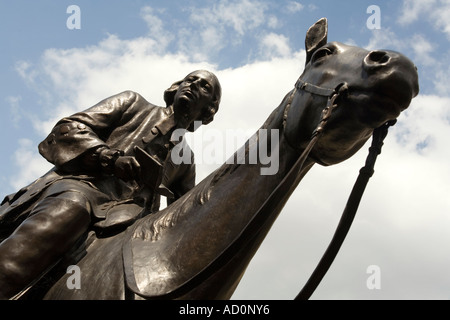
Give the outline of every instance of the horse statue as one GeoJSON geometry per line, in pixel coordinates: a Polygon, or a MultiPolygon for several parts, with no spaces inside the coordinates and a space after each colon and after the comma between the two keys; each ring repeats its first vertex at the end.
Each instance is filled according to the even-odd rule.
{"type": "Polygon", "coordinates": [[[249,156],[249,150],[257,145],[279,153],[278,172],[270,175],[261,174],[264,164],[251,164],[247,161],[228,161],[212,173],[182,197],[162,210],[139,219],[124,231],[109,237],[99,238],[92,232],[87,235],[76,249],[31,288],[22,298],[59,299],[230,299],[251,260],[295,188],[315,163],[326,166],[339,163],[354,155],[371,136],[374,130],[389,121],[396,119],[418,93],[418,75],[415,65],[401,53],[385,50],[370,51],[336,42],[327,43],[328,21],[323,17],[306,31],[306,66],[295,87],[284,98],[260,129],[279,131],[279,139],[273,139],[271,135],[260,135],[258,131],[234,156],[242,155],[249,156]],[[80,289],[69,288],[70,273],[65,270],[74,264],[80,269],[80,289]],[[299,164],[299,159],[317,132],[320,137],[299,164]],[[326,127],[318,125],[322,123],[326,117],[326,127]],[[333,114],[327,111],[333,106],[333,114]]]}

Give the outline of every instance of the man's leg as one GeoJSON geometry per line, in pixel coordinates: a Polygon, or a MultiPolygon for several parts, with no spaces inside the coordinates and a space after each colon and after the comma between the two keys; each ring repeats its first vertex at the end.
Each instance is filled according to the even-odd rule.
{"type": "Polygon", "coordinates": [[[90,222],[89,204],[84,196],[78,192],[69,191],[61,193],[55,196],[48,197],[38,203],[32,211],[29,217],[6,239],[0,245],[0,299],[9,299],[24,289],[45,272],[63,256],[75,243],[84,232],[88,229],[90,222]]]}

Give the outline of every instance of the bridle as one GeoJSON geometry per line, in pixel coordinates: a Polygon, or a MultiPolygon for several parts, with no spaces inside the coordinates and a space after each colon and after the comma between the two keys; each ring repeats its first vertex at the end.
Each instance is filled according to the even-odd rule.
{"type": "MultiPolygon", "coordinates": [[[[396,120],[391,120],[374,130],[372,137],[372,143],[364,167],[360,169],[359,175],[353,187],[342,215],[333,237],[324,254],[309,279],[294,300],[305,300],[309,299],[325,275],[335,258],[351,226],[366,186],[370,178],[374,172],[374,167],[377,156],[381,153],[383,142],[388,132],[388,128],[396,123],[396,120]]],[[[322,134],[332,113],[338,106],[336,102],[341,95],[348,93],[348,87],[346,83],[341,83],[333,89],[321,87],[311,84],[299,79],[287,102],[283,117],[283,127],[284,136],[288,144],[293,148],[298,150],[299,148],[291,144],[288,140],[285,129],[288,113],[295,95],[299,91],[305,91],[311,94],[327,97],[327,103],[322,112],[320,121],[313,133],[308,145],[303,151],[290,172],[294,171],[299,172],[314,146],[322,134]]]]}
{"type": "MultiPolygon", "coordinates": [[[[286,135],[286,130],[287,117],[293,100],[295,96],[298,91],[305,91],[313,95],[323,96],[328,98],[326,106],[322,111],[321,119],[318,125],[312,134],[310,142],[311,143],[315,144],[316,138],[322,133],[325,126],[333,111],[337,107],[336,100],[340,95],[347,94],[348,90],[348,85],[344,82],[337,85],[334,89],[322,87],[320,87],[304,81],[300,77],[296,83],[292,92],[288,99],[287,104],[284,111],[283,118],[283,128],[284,136],[288,144],[291,148],[299,150],[299,148],[290,143],[288,138],[286,135]]],[[[305,153],[306,149],[302,152],[305,153]]]]}

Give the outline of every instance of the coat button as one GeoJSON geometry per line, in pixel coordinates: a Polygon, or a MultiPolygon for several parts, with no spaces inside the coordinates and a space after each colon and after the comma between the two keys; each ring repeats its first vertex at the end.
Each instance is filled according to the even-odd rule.
{"type": "Polygon", "coordinates": [[[149,143],[152,139],[152,137],[150,136],[146,136],[142,138],[143,143],[145,144],[149,143]]]}
{"type": "Polygon", "coordinates": [[[142,141],[146,144],[147,144],[155,137],[153,136],[157,136],[159,133],[158,129],[155,127],[153,127],[150,131],[152,135],[149,135],[143,138],[142,137],[142,141]]]}
{"type": "Polygon", "coordinates": [[[83,130],[86,129],[86,125],[85,125],[81,123],[79,124],[77,125],[79,126],[77,126],[79,130],[83,130]]]}

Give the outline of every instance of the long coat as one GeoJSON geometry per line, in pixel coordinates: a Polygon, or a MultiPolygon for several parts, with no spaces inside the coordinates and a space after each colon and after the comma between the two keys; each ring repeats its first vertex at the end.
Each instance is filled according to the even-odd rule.
{"type": "MultiPolygon", "coordinates": [[[[171,147],[154,144],[155,138],[164,135],[168,129],[161,125],[164,119],[169,116],[169,109],[151,104],[136,92],[126,91],[104,100],[86,110],[60,120],[46,139],[39,144],[39,153],[55,166],[52,170],[16,193],[5,197],[0,207],[0,241],[7,237],[30,213],[34,206],[43,196],[46,189],[58,182],[64,190],[64,181],[68,179],[80,182],[87,198],[90,200],[94,219],[99,220],[98,225],[104,227],[139,217],[145,211],[159,210],[160,196],[139,187],[136,181],[125,182],[110,174],[86,172],[80,159],[88,152],[102,146],[120,150],[127,156],[134,156],[137,145],[151,154],[157,155],[162,152],[171,152],[171,147]],[[144,208],[143,202],[151,202],[152,208],[144,208]],[[125,213],[128,217],[121,217],[125,213]],[[167,150],[157,150],[162,148],[167,150]]],[[[164,164],[163,177],[163,184],[174,193],[175,199],[180,197],[195,185],[195,168],[193,156],[191,151],[191,163],[175,165],[169,156],[164,164]]],[[[190,150],[187,146],[183,146],[183,150],[190,150]]]]}

